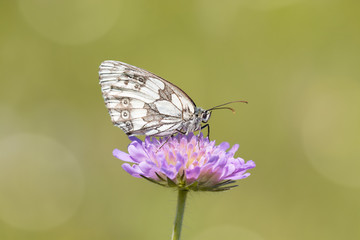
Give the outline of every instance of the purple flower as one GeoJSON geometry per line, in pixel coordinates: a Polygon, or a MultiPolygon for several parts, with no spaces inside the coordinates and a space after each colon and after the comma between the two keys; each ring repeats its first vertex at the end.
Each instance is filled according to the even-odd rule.
{"type": "Polygon", "coordinates": [[[219,145],[215,145],[215,141],[210,141],[201,134],[198,136],[191,134],[185,135],[180,134],[167,140],[167,138],[160,139],[147,137],[142,141],[135,137],[131,137],[132,142],[128,147],[129,154],[116,149],[112,152],[114,156],[126,162],[122,166],[128,173],[135,177],[144,178],[150,181],[164,186],[175,187],[185,190],[218,191],[227,190],[237,185],[228,186],[236,181],[247,177],[251,174],[245,172],[255,167],[255,163],[250,160],[246,162],[241,158],[234,158],[234,153],[240,148],[238,144],[234,145],[229,151],[225,151],[231,146],[226,141],[219,145]]]}

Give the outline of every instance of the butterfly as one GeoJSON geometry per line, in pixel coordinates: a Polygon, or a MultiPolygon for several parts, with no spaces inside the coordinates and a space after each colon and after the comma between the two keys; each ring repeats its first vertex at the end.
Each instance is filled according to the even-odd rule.
{"type": "MultiPolygon", "coordinates": [[[[227,107],[221,107],[233,102],[222,104],[207,110],[197,107],[193,100],[182,90],[168,81],[152,73],[140,68],[122,62],[110,60],[103,61],[99,68],[99,80],[103,97],[107,108],[111,117],[113,124],[121,129],[129,136],[137,135],[156,136],[171,136],[177,133],[182,133],[186,134],[200,130],[207,126],[209,135],[209,125],[207,123],[211,115],[211,111],[217,109],[234,109],[227,107]]],[[[235,101],[248,103],[245,101],[235,101]]]]}

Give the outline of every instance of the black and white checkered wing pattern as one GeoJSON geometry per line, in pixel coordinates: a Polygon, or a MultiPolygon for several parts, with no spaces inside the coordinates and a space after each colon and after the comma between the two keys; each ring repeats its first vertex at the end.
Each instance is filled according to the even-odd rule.
{"type": "Polygon", "coordinates": [[[108,60],[103,62],[100,66],[99,73],[99,77],[102,93],[113,124],[121,128],[126,134],[131,135],[164,136],[171,135],[182,129],[186,125],[186,121],[189,117],[194,114],[195,104],[182,90],[169,82],[145,70],[121,62],[108,60]]]}

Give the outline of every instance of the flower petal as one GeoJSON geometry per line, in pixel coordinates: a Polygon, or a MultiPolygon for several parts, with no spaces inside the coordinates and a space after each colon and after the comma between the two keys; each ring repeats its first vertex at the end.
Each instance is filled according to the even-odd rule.
{"type": "Polygon", "coordinates": [[[133,161],[138,163],[144,161],[146,161],[148,158],[148,156],[145,151],[142,145],[136,141],[129,145],[128,150],[131,157],[133,161]]]}
{"type": "Polygon", "coordinates": [[[119,159],[123,161],[128,162],[134,163],[134,162],[130,156],[130,155],[126,153],[121,151],[118,149],[114,149],[113,152],[113,156],[114,156],[119,159]]]}
{"type": "Polygon", "coordinates": [[[129,136],[129,139],[133,142],[137,142],[141,144],[142,142],[140,139],[134,136],[129,136]]]}
{"type": "Polygon", "coordinates": [[[142,177],[139,175],[144,173],[142,173],[142,172],[137,169],[133,167],[129,164],[128,163],[124,163],[122,166],[124,170],[130,174],[131,175],[138,178],[142,177]]]}

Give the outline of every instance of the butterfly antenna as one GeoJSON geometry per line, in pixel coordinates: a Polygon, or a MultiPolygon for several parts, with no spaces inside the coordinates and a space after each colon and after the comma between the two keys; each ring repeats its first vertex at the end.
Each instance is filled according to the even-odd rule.
{"type": "Polygon", "coordinates": [[[232,111],[234,114],[235,112],[236,111],[232,108],[228,107],[219,108],[221,107],[229,104],[240,102],[248,104],[247,103],[249,102],[245,101],[233,101],[229,102],[226,103],[222,104],[221,104],[217,106],[213,107],[209,109],[206,110],[209,111],[219,109],[228,109],[232,111]]]}
{"type": "Polygon", "coordinates": [[[234,114],[235,112],[235,110],[233,108],[227,107],[220,107],[216,108],[212,108],[212,110],[226,109],[231,110],[234,114]]]}

